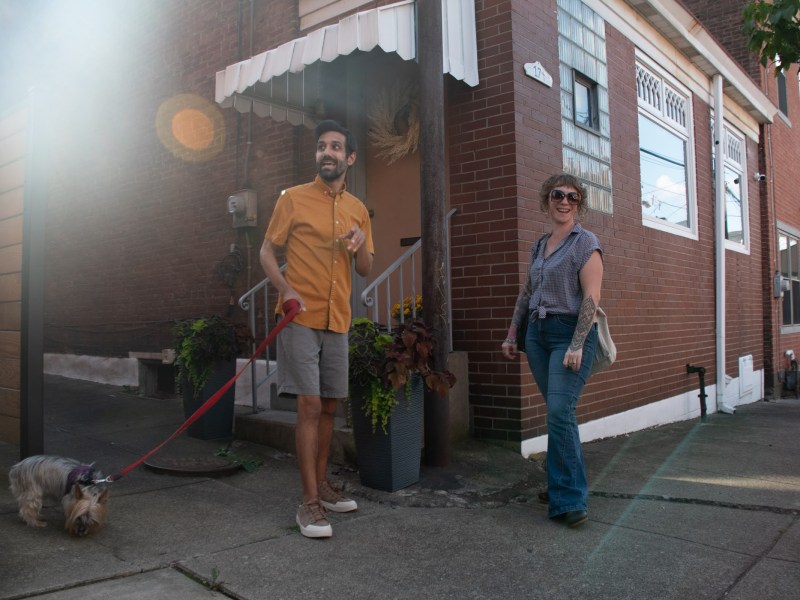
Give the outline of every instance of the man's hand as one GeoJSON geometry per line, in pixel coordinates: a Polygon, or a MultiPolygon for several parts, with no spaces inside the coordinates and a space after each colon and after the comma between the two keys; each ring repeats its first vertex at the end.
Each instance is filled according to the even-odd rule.
{"type": "Polygon", "coordinates": [[[306,310],[306,306],[303,300],[297,292],[293,288],[289,287],[286,291],[282,293],[282,299],[284,303],[289,300],[294,299],[299,303],[301,312],[306,310]]]}
{"type": "Polygon", "coordinates": [[[350,253],[355,254],[358,250],[364,244],[366,237],[363,231],[359,227],[355,225],[351,227],[350,231],[339,236],[339,239],[346,244],[346,248],[350,253]]]}

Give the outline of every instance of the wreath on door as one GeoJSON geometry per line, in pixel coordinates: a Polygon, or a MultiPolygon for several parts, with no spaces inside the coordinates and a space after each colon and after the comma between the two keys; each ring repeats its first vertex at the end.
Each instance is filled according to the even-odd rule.
{"type": "Polygon", "coordinates": [[[386,159],[388,165],[418,150],[420,127],[419,118],[419,96],[417,83],[405,81],[397,83],[380,91],[377,96],[368,116],[370,122],[369,139],[374,148],[377,157],[386,159]]]}

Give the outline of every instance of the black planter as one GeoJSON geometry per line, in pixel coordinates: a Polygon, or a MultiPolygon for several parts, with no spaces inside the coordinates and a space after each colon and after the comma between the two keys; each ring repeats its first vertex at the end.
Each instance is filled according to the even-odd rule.
{"type": "MultiPolygon", "coordinates": [[[[187,434],[191,437],[202,439],[230,438],[233,434],[235,386],[232,387],[201,417],[187,428],[187,434]]],[[[217,363],[210,378],[197,398],[194,397],[194,390],[191,384],[184,378],[182,384],[182,392],[184,415],[187,419],[203,404],[236,374],[236,358],[229,361],[217,363]]]]}
{"type": "Polygon", "coordinates": [[[350,400],[353,424],[353,431],[356,448],[360,480],[363,485],[375,489],[393,492],[419,482],[420,474],[424,398],[423,381],[418,375],[411,378],[411,388],[410,401],[406,396],[405,387],[396,391],[398,403],[389,419],[385,433],[379,424],[373,433],[372,421],[363,413],[363,394],[356,390],[350,400]]]}

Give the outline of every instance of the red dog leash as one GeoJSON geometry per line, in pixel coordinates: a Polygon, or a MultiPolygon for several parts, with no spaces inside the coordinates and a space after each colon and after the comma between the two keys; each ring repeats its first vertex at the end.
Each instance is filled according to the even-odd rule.
{"type": "Polygon", "coordinates": [[[204,403],[168,438],[139,459],[123,469],[118,474],[109,476],[105,479],[93,481],[93,483],[113,482],[118,480],[129,472],[137,467],[184,431],[217,403],[243,373],[253,360],[275,339],[277,335],[300,311],[300,303],[296,300],[288,300],[281,305],[285,315],[236,375],[232,378],[204,403]]]}

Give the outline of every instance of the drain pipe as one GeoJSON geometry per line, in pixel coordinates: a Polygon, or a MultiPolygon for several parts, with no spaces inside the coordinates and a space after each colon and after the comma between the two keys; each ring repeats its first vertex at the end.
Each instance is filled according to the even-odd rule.
{"type": "Polygon", "coordinates": [[[725,251],[725,202],[724,153],[724,126],[723,77],[718,73],[713,76],[714,102],[715,191],[715,246],[716,332],[716,400],[717,410],[732,415],[736,410],[724,402],[725,389],[726,359],[725,341],[726,336],[725,251]]]}
{"type": "Polygon", "coordinates": [[[687,364],[686,366],[687,374],[698,373],[700,390],[698,396],[700,400],[701,416],[701,421],[706,422],[707,409],[706,402],[707,395],[705,389],[705,374],[706,370],[705,368],[687,364]]]}

